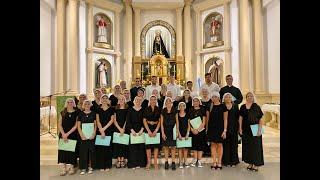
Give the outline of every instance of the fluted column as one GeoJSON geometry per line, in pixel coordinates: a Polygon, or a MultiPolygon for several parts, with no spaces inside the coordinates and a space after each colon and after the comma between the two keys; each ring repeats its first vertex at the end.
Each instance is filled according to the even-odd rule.
{"type": "Polygon", "coordinates": [[[242,92],[245,93],[249,91],[250,90],[249,85],[249,80],[250,82],[249,76],[249,72],[251,67],[249,63],[249,57],[250,49],[249,51],[250,45],[250,37],[249,16],[249,7],[248,0],[239,0],[239,4],[240,22],[239,21],[240,29],[239,27],[240,35],[240,84],[242,92]]]}
{"type": "Polygon", "coordinates": [[[66,0],[57,0],[57,50],[57,54],[55,66],[55,93],[61,93],[65,90],[64,87],[64,66],[66,58],[65,54],[66,46],[66,26],[65,28],[66,20],[66,0]]]}
{"type": "Polygon", "coordinates": [[[254,62],[253,60],[254,68],[254,92],[258,94],[265,93],[264,84],[264,70],[263,55],[262,51],[263,51],[262,45],[263,41],[262,24],[262,16],[263,18],[262,9],[262,4],[261,0],[252,0],[253,12],[253,27],[254,35],[254,62]]]}
{"type": "Polygon", "coordinates": [[[116,57],[115,55],[116,59],[116,81],[120,80],[120,66],[121,62],[120,57],[121,56],[120,49],[120,16],[119,12],[116,12],[115,15],[115,47],[116,57]]]}
{"type": "MultiPolygon", "coordinates": [[[[230,1],[228,0],[229,1],[225,1],[223,6],[224,8],[224,23],[223,21],[224,29],[223,27],[224,33],[224,44],[226,48],[225,55],[224,73],[226,75],[232,74],[231,73],[231,68],[232,70],[231,61],[231,43],[230,38],[231,40],[230,22],[230,1]]],[[[225,83],[224,79],[221,83],[224,85],[225,85],[226,81],[225,83]]],[[[225,79],[225,77],[222,78],[225,79]]]]}
{"type": "MultiPolygon", "coordinates": [[[[196,43],[197,41],[196,46],[196,64],[197,68],[195,69],[197,69],[196,74],[195,84],[197,84],[197,79],[198,77],[202,79],[204,79],[201,76],[201,53],[200,55],[201,47],[201,19],[200,12],[198,11],[196,11],[196,40],[197,38],[196,43]]],[[[197,87],[198,89],[198,86],[197,87]]]]}
{"type": "Polygon", "coordinates": [[[141,56],[140,47],[140,13],[142,11],[138,8],[134,8],[134,12],[135,24],[134,23],[135,27],[135,32],[134,30],[135,34],[135,56],[141,56]]]}
{"type": "Polygon", "coordinates": [[[93,5],[90,3],[88,3],[87,6],[87,85],[86,90],[87,94],[93,94],[93,90],[95,86],[94,71],[94,63],[92,57],[93,39],[93,5]]]}
{"type": "Polygon", "coordinates": [[[123,72],[127,74],[124,76],[127,83],[127,84],[131,84],[132,76],[132,9],[131,5],[132,1],[130,0],[125,0],[125,7],[126,11],[125,15],[126,33],[125,40],[126,48],[125,46],[126,53],[125,57],[126,61],[126,70],[127,71],[123,72]]]}
{"type": "Polygon", "coordinates": [[[78,1],[76,0],[69,0],[69,10],[70,8],[69,14],[70,22],[69,35],[69,67],[68,74],[70,94],[77,94],[79,90],[79,75],[78,46],[78,7],[77,5],[78,1]]]}
{"type": "Polygon", "coordinates": [[[190,80],[192,79],[191,70],[191,63],[192,53],[191,55],[192,50],[191,46],[192,42],[191,43],[192,37],[192,35],[191,30],[192,32],[191,23],[191,11],[190,7],[191,3],[193,0],[185,0],[184,15],[184,47],[185,65],[185,72],[186,80],[190,80]]]}
{"type": "Polygon", "coordinates": [[[182,9],[184,8],[180,8],[176,9],[177,27],[177,36],[176,40],[177,44],[177,56],[182,56],[182,9]]]}

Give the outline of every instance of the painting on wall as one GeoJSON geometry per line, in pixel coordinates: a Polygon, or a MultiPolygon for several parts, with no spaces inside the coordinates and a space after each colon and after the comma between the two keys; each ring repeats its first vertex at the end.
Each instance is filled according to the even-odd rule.
{"type": "Polygon", "coordinates": [[[203,26],[204,43],[203,48],[209,48],[213,47],[222,46],[224,45],[223,38],[223,17],[220,13],[216,12],[212,12],[214,13],[211,13],[205,18],[203,26]]]}
{"type": "Polygon", "coordinates": [[[106,15],[102,13],[97,13],[94,17],[95,26],[94,31],[94,33],[95,37],[94,36],[95,42],[94,44],[96,47],[108,49],[113,49],[112,42],[112,23],[109,17],[106,15]]]}

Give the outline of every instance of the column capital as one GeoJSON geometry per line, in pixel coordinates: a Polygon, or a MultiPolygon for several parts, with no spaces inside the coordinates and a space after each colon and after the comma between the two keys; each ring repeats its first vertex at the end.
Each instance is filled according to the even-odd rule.
{"type": "Polygon", "coordinates": [[[186,6],[190,6],[193,1],[194,0],[184,0],[186,6]]]}

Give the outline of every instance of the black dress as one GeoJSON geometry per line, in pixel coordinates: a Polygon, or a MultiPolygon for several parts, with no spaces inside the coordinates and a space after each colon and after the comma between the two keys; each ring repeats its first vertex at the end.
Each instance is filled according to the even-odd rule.
{"type": "MultiPolygon", "coordinates": [[[[65,133],[66,133],[72,129],[75,126],[77,117],[79,113],[80,112],[76,110],[72,112],[67,112],[64,116],[62,111],[61,113],[62,121],[62,127],[65,133]]],[[[77,163],[77,147],[75,152],[68,151],[58,150],[58,163],[62,163],[76,165],[77,163]]],[[[68,139],[75,140],[79,141],[78,140],[78,134],[76,129],[75,131],[68,136],[68,139]]],[[[62,135],[63,134],[59,133],[59,139],[62,139],[62,135]]],[[[78,141],[77,144],[79,144],[78,141]]]]}
{"type": "Polygon", "coordinates": [[[109,98],[109,99],[111,102],[111,106],[115,107],[116,106],[118,102],[118,98],[112,94],[109,98]]]}
{"type": "Polygon", "coordinates": [[[163,122],[164,132],[166,136],[166,140],[162,142],[162,145],[168,147],[175,147],[176,145],[176,140],[173,140],[173,129],[176,123],[176,117],[175,119],[176,111],[173,106],[170,113],[168,113],[167,108],[165,108],[162,110],[163,122]]]}
{"type": "Polygon", "coordinates": [[[134,105],[133,101],[128,101],[127,104],[128,105],[128,109],[134,106],[134,105]]]}
{"type": "MultiPolygon", "coordinates": [[[[161,112],[159,107],[155,106],[153,112],[151,106],[149,106],[144,110],[143,119],[144,117],[147,121],[156,122],[160,122],[160,112],[161,112]]],[[[159,144],[149,144],[151,145],[146,145],[146,149],[160,148],[162,146],[159,144]]],[[[149,128],[151,132],[154,132],[157,126],[157,124],[153,124],[153,125],[147,123],[149,128]]],[[[147,133],[146,127],[145,129],[144,127],[144,132],[147,133]]],[[[157,133],[160,133],[160,127],[159,130],[158,129],[157,133]]]]}
{"type": "Polygon", "coordinates": [[[93,111],[97,113],[98,109],[100,108],[100,104],[99,104],[94,100],[93,102],[92,100],[92,105],[90,109],[92,111],[93,111]]]}
{"type": "Polygon", "coordinates": [[[185,102],[186,104],[186,110],[185,110],[187,114],[188,114],[188,113],[192,106],[192,98],[190,97],[187,103],[184,97],[182,97],[182,99],[178,102],[180,103],[181,102],[185,102]]]}
{"type": "MultiPolygon", "coordinates": [[[[146,165],[146,161],[145,144],[131,144],[129,145],[128,158],[128,168],[141,167],[145,167],[146,165]]],[[[128,111],[126,123],[126,127],[128,132],[131,132],[131,129],[138,133],[141,129],[143,126],[143,114],[144,110],[142,108],[138,111],[137,112],[134,108],[130,108],[128,111]]]]}
{"type": "MultiPolygon", "coordinates": [[[[96,154],[96,168],[99,169],[110,169],[112,166],[112,147],[110,143],[110,146],[103,146],[97,145],[95,146],[96,154]]],[[[101,108],[99,108],[97,114],[98,112],[100,122],[102,127],[106,126],[109,122],[111,120],[111,116],[114,115],[115,111],[114,108],[110,107],[108,109],[104,110],[101,108]]],[[[106,136],[110,136],[112,137],[114,129],[114,125],[113,124],[107,128],[104,133],[105,133],[106,136]]],[[[98,128],[97,127],[96,135],[101,135],[101,134],[98,128]]],[[[111,141],[112,143],[112,138],[111,141]]]]}
{"type": "MultiPolygon", "coordinates": [[[[115,143],[114,145],[113,143],[113,153],[116,158],[119,157],[127,157],[127,153],[128,149],[127,145],[119,144],[115,143]]],[[[116,116],[116,120],[118,124],[122,129],[126,121],[128,109],[117,109],[115,110],[116,116]]],[[[115,132],[121,133],[120,132],[118,129],[119,128],[115,128],[115,132]]],[[[126,134],[130,134],[131,133],[125,132],[126,134]]]]}
{"type": "Polygon", "coordinates": [[[186,137],[186,136],[188,132],[187,133],[188,127],[188,123],[189,119],[188,114],[184,114],[186,115],[183,117],[180,116],[178,112],[177,115],[178,113],[179,126],[179,130],[180,134],[183,138],[186,137]]]}
{"type": "Polygon", "coordinates": [[[217,143],[221,143],[223,142],[223,138],[221,136],[224,130],[224,115],[223,115],[227,110],[226,106],[224,104],[220,104],[218,105],[213,105],[213,107],[209,115],[208,127],[207,136],[207,140],[210,142],[217,143]]]}
{"type": "Polygon", "coordinates": [[[159,109],[162,109],[163,107],[163,100],[159,99],[157,99],[157,101],[159,109]]]}
{"type": "Polygon", "coordinates": [[[242,105],[240,109],[240,114],[243,118],[242,123],[242,158],[243,161],[249,164],[254,164],[255,166],[259,166],[264,165],[263,149],[262,142],[262,136],[253,136],[250,126],[251,125],[255,124],[259,124],[260,119],[262,118],[263,114],[259,106],[255,103],[253,103],[250,108],[251,109],[247,109],[245,104],[242,105]]]}
{"type": "Polygon", "coordinates": [[[202,106],[207,110],[205,111],[210,111],[210,107],[212,103],[212,101],[210,98],[209,101],[206,102],[202,101],[200,102],[202,102],[202,106]]]}
{"type": "MultiPolygon", "coordinates": [[[[95,158],[95,139],[92,140],[88,139],[86,140],[80,140],[79,157],[79,168],[82,169],[87,169],[88,167],[89,160],[91,160],[91,167],[94,168],[95,166],[96,159],[95,158]]],[[[83,111],[81,111],[78,116],[78,121],[80,121],[82,127],[82,124],[87,123],[94,123],[94,122],[96,119],[96,112],[92,111],[91,112],[87,114],[83,111]]]]}
{"type": "Polygon", "coordinates": [[[238,152],[238,130],[239,124],[238,126],[239,112],[238,106],[237,104],[233,104],[230,110],[227,109],[228,113],[228,119],[227,134],[226,138],[223,142],[223,152],[222,163],[225,165],[235,165],[239,163],[238,152]]]}
{"type": "MultiPolygon", "coordinates": [[[[208,145],[207,145],[206,141],[205,137],[206,138],[205,130],[203,130],[196,135],[191,132],[190,133],[190,137],[192,137],[192,146],[191,150],[200,151],[205,151],[208,145]]],[[[189,110],[189,115],[188,115],[190,119],[191,120],[197,117],[200,117],[202,121],[204,116],[205,118],[206,116],[206,111],[204,107],[200,106],[200,109],[194,109],[194,107],[191,107],[190,112],[189,110]]]]}
{"type": "Polygon", "coordinates": [[[148,106],[149,101],[145,99],[142,101],[142,102],[141,106],[143,110],[147,108],[148,106]]]}

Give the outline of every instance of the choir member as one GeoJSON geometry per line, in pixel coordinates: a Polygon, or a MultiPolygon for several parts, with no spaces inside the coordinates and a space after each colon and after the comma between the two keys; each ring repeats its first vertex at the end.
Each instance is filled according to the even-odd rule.
{"type": "Polygon", "coordinates": [[[179,102],[183,102],[186,104],[186,108],[185,110],[187,114],[192,106],[192,102],[191,91],[189,89],[185,89],[183,92],[183,95],[179,102]]]}
{"type": "Polygon", "coordinates": [[[114,107],[118,104],[118,98],[121,94],[122,93],[121,86],[119,85],[115,85],[114,88],[114,92],[109,98],[111,102],[111,106],[114,107]]]}
{"type": "Polygon", "coordinates": [[[100,90],[101,89],[94,89],[94,100],[92,102],[91,111],[92,111],[96,112],[98,108],[99,108],[101,103],[100,102],[101,97],[102,93],[100,90]]]}
{"type": "Polygon", "coordinates": [[[134,105],[132,99],[131,101],[132,96],[131,98],[131,94],[129,90],[130,89],[124,89],[123,92],[123,94],[125,98],[125,103],[129,106],[127,107],[132,107],[134,105]]]}

